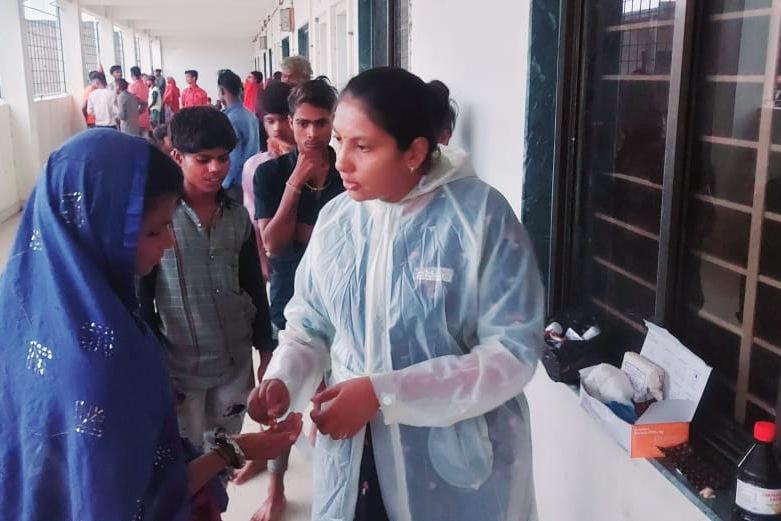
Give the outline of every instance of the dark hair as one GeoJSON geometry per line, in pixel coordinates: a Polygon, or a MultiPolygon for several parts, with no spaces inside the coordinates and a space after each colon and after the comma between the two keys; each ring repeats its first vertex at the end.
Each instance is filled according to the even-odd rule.
{"type": "Polygon", "coordinates": [[[181,152],[186,153],[196,153],[202,150],[217,148],[223,148],[231,152],[237,144],[237,136],[229,119],[225,114],[209,106],[198,106],[183,109],[175,114],[170,122],[169,133],[173,146],[181,152]]]}
{"type": "Polygon", "coordinates": [[[123,78],[120,78],[116,80],[116,84],[120,89],[121,90],[125,90],[127,89],[129,85],[127,81],[123,78]]]}
{"type": "Polygon", "coordinates": [[[432,80],[427,84],[434,96],[436,102],[434,108],[436,112],[435,121],[439,122],[438,125],[438,133],[448,131],[452,133],[455,127],[457,116],[457,105],[451,100],[449,88],[440,80],[432,80]]]}
{"type": "Polygon", "coordinates": [[[257,71],[252,71],[250,74],[252,75],[256,83],[261,83],[263,80],[263,75],[261,72],[257,71]]]}
{"type": "Polygon", "coordinates": [[[282,76],[282,75],[281,71],[275,71],[273,74],[273,79],[276,80],[281,80],[282,76]]]}
{"type": "Polygon", "coordinates": [[[332,112],[336,104],[338,95],[336,89],[326,80],[319,76],[317,79],[305,81],[293,88],[288,98],[288,105],[289,111],[292,115],[298,107],[304,103],[332,112]]]}
{"type": "Polygon", "coordinates": [[[197,80],[199,76],[197,71],[195,70],[185,70],[185,75],[189,75],[194,77],[197,80]]]}
{"type": "Polygon", "coordinates": [[[150,144],[149,147],[149,160],[147,170],[147,178],[144,193],[144,211],[149,210],[160,197],[174,197],[181,198],[183,194],[183,175],[179,166],[168,156],[150,144]]]}
{"type": "Polygon", "coordinates": [[[158,68],[153,70],[155,71],[153,72],[158,73],[162,73],[162,69],[158,68]]]}
{"type": "Polygon", "coordinates": [[[379,67],[364,71],[350,80],[342,93],[342,98],[351,97],[361,102],[371,120],[394,138],[400,150],[407,150],[416,138],[421,137],[427,139],[429,147],[429,155],[436,149],[439,123],[435,119],[441,114],[433,108],[436,104],[433,92],[424,81],[417,76],[401,68],[379,67]]]}
{"type": "Polygon", "coordinates": [[[119,65],[112,65],[109,70],[112,75],[117,71],[122,71],[122,67],[119,65]]]}
{"type": "Polygon", "coordinates": [[[289,85],[280,81],[274,80],[265,88],[261,95],[261,102],[263,114],[271,114],[290,115],[290,110],[288,104],[288,99],[292,89],[289,85]]]}
{"type": "Polygon", "coordinates": [[[234,96],[238,97],[240,95],[242,88],[242,82],[240,77],[232,71],[228,69],[220,70],[217,82],[218,86],[225,90],[234,96]]]}
{"type": "Polygon", "coordinates": [[[107,83],[105,75],[102,72],[98,71],[93,71],[90,75],[90,79],[93,81],[97,80],[100,83],[105,86],[107,83]]]}
{"type": "Polygon", "coordinates": [[[163,140],[168,134],[168,124],[163,123],[157,126],[153,131],[153,136],[156,142],[162,144],[163,140]]]}
{"type": "Polygon", "coordinates": [[[134,78],[138,78],[141,76],[141,72],[140,67],[136,66],[132,66],[130,69],[131,77],[134,78]]]}

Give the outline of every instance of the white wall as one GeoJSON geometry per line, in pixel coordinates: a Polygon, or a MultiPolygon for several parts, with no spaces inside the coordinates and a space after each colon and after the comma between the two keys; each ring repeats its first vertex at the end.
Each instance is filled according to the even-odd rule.
{"type": "MultiPolygon", "coordinates": [[[[325,75],[340,88],[358,71],[357,0],[294,0],[282,6],[292,6],[295,11],[295,31],[282,33],[280,29],[280,10],[274,11],[266,31],[267,41],[273,57],[273,71],[280,70],[282,58],[281,42],[286,37],[290,39],[291,55],[301,54],[298,44],[298,29],[308,23],[309,27],[309,59],[313,67],[314,75],[325,75]],[[343,35],[346,45],[344,58],[341,62],[337,59],[337,14],[345,12],[347,17],[343,35]],[[320,38],[320,30],[324,25],[325,31],[324,37],[320,38]],[[344,71],[339,67],[340,62],[344,66],[344,71]],[[343,81],[339,82],[340,76],[343,81]]],[[[262,50],[254,49],[254,54],[260,56],[262,64],[262,50]]]]}
{"type": "Polygon", "coordinates": [[[213,101],[218,100],[217,74],[220,69],[230,68],[243,79],[253,68],[253,52],[250,40],[243,39],[207,40],[189,40],[185,41],[166,39],[162,42],[163,75],[175,77],[178,87],[183,90],[186,86],[184,71],[190,69],[199,71],[199,85],[208,92],[213,101]]]}
{"type": "Polygon", "coordinates": [[[14,164],[14,150],[11,132],[10,109],[6,103],[0,101],[0,222],[4,221],[8,217],[19,210],[20,206],[20,199],[18,191],[18,186],[14,164]]]}
{"type": "Polygon", "coordinates": [[[520,216],[523,173],[525,108],[526,104],[528,41],[530,7],[529,0],[520,0],[476,8],[473,0],[448,0],[446,10],[442,2],[431,0],[415,0],[411,6],[410,70],[426,80],[438,79],[447,84],[461,109],[452,144],[463,147],[471,153],[478,173],[481,177],[504,193],[516,213],[520,216]]]}
{"type": "Polygon", "coordinates": [[[39,148],[38,169],[36,176],[52,151],[62,145],[69,137],[86,128],[83,117],[73,100],[72,96],[60,96],[62,97],[51,98],[35,101],[33,105],[33,130],[38,136],[39,148]]]}
{"type": "Polygon", "coordinates": [[[708,517],[700,511],[646,460],[633,460],[580,407],[576,393],[565,385],[553,383],[540,364],[534,379],[527,389],[532,421],[532,429],[535,485],[540,520],[551,521],[591,520],[608,521],[657,521],[661,520],[692,521],[705,521],[708,517]]]}

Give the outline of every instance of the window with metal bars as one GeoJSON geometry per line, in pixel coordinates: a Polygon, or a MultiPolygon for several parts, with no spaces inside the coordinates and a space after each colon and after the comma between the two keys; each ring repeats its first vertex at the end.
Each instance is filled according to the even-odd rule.
{"type": "Polygon", "coordinates": [[[113,29],[114,47],[114,54],[115,64],[120,65],[123,71],[125,71],[124,54],[124,36],[120,28],[115,26],[113,29]]]}
{"type": "Polygon", "coordinates": [[[59,10],[55,2],[51,2],[44,0],[26,0],[23,4],[27,37],[27,43],[33,86],[33,93],[36,98],[65,94],[65,78],[59,10]]]}
{"type": "Polygon", "coordinates": [[[557,241],[560,264],[552,268],[552,310],[578,309],[597,316],[616,364],[625,350],[638,350],[644,337],[643,319],[663,324],[714,369],[701,408],[709,416],[730,418],[750,429],[755,420],[778,418],[781,352],[781,148],[781,0],[617,0],[595,3],[583,0],[579,13],[582,22],[579,59],[570,71],[573,91],[580,94],[562,140],[574,144],[562,160],[562,199],[557,201],[561,222],[557,241]]]}
{"type": "Polygon", "coordinates": [[[135,36],[134,41],[134,51],[135,65],[141,67],[141,40],[139,36],[135,36]]]}
{"type": "Polygon", "coordinates": [[[84,60],[84,73],[85,83],[88,83],[89,72],[100,69],[99,44],[99,27],[96,20],[82,13],[81,26],[82,45],[84,60]]]}

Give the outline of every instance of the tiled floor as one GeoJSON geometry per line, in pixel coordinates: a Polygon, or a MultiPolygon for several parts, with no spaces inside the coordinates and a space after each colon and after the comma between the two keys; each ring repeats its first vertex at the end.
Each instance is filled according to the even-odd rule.
{"type": "MultiPolygon", "coordinates": [[[[300,451],[294,448],[290,462],[290,469],[286,478],[286,491],[288,495],[288,509],[282,521],[309,521],[312,487],[311,467],[300,451]]],[[[253,514],[265,500],[268,483],[268,474],[264,473],[242,486],[229,485],[230,502],[228,510],[223,517],[223,521],[250,521],[253,514]]],[[[16,217],[0,224],[0,272],[4,267],[15,236],[19,218],[16,217]]],[[[245,431],[255,430],[259,427],[247,417],[244,428],[245,431]]]]}

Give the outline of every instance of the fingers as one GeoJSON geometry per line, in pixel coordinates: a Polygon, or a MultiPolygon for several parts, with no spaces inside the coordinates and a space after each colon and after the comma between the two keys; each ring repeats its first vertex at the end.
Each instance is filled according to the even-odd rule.
{"type": "Polygon", "coordinates": [[[267,424],[269,420],[267,408],[265,401],[264,393],[261,393],[261,387],[256,387],[250,394],[247,406],[248,412],[251,418],[257,422],[263,424],[267,424]]]}
{"type": "Polygon", "coordinates": [[[287,411],[290,405],[290,400],[288,391],[284,383],[277,380],[273,380],[268,382],[265,394],[265,398],[267,406],[268,415],[275,418],[283,416],[287,411]]]}
{"type": "Polygon", "coordinates": [[[337,397],[341,389],[339,385],[327,388],[319,392],[312,398],[312,402],[318,407],[322,404],[326,402],[330,401],[337,397]]]}
{"type": "Polygon", "coordinates": [[[302,430],[303,424],[302,415],[299,413],[292,413],[285,419],[277,424],[275,432],[286,432],[289,434],[294,435],[296,439],[302,430]]]}

